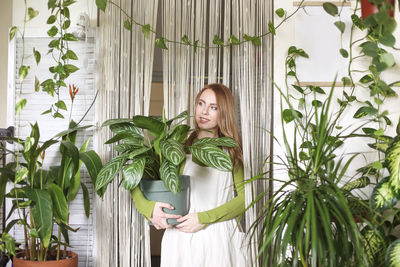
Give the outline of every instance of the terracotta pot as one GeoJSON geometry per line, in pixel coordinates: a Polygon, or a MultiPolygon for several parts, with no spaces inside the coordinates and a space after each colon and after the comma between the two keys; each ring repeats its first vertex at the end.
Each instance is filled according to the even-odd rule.
{"type": "MultiPolygon", "coordinates": [[[[379,11],[378,7],[371,3],[367,0],[361,0],[361,8],[362,18],[364,19],[370,15],[373,14],[377,13],[379,11]]],[[[395,0],[387,0],[387,2],[391,4],[394,7],[395,4],[395,0]]],[[[387,12],[392,17],[394,17],[394,9],[393,7],[393,10],[387,12]]]]}
{"type": "Polygon", "coordinates": [[[24,260],[23,257],[25,256],[25,252],[18,253],[16,257],[13,258],[13,267],[77,267],[78,265],[78,255],[75,253],[71,251],[67,251],[67,255],[68,257],[67,259],[63,259],[56,261],[57,260],[40,261],[36,261],[24,260]]]}

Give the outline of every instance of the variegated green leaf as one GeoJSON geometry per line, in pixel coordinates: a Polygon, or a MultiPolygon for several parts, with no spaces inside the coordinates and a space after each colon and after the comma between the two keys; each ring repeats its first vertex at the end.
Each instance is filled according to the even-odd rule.
{"type": "Polygon", "coordinates": [[[105,121],[102,125],[102,127],[111,126],[109,125],[124,123],[131,123],[132,121],[132,119],[126,118],[123,118],[119,119],[112,119],[105,121]]]}
{"type": "Polygon", "coordinates": [[[391,187],[395,190],[396,194],[400,194],[400,137],[396,137],[392,143],[390,145],[387,151],[386,158],[386,162],[388,163],[388,167],[390,172],[390,179],[389,183],[391,187]]]}
{"type": "Polygon", "coordinates": [[[386,251],[385,264],[385,266],[390,267],[399,267],[400,265],[400,238],[391,243],[391,244],[386,251]]]}
{"type": "Polygon", "coordinates": [[[135,188],[139,183],[143,175],[146,159],[143,157],[136,159],[129,165],[124,167],[122,172],[122,176],[124,181],[124,188],[128,190],[131,190],[135,188]]]}
{"type": "Polygon", "coordinates": [[[190,128],[188,125],[177,125],[170,129],[172,133],[169,138],[171,138],[181,143],[182,143],[187,139],[190,128]]]}
{"type": "Polygon", "coordinates": [[[165,185],[171,192],[175,194],[179,192],[180,192],[181,188],[180,187],[180,183],[177,166],[168,161],[164,161],[161,166],[160,169],[160,177],[163,181],[165,185]]]}
{"type": "Polygon", "coordinates": [[[173,139],[166,139],[168,140],[164,140],[160,141],[160,149],[163,156],[168,160],[175,165],[179,165],[185,158],[186,155],[182,144],[177,141],[173,139]]]}
{"type": "Polygon", "coordinates": [[[122,153],[128,152],[128,153],[132,151],[133,150],[138,148],[138,146],[122,143],[124,144],[120,144],[116,145],[114,149],[119,152],[122,153]]]}
{"type": "Polygon", "coordinates": [[[204,145],[194,145],[188,148],[192,154],[192,156],[207,166],[215,168],[222,171],[232,171],[233,165],[231,160],[227,153],[226,153],[221,149],[213,145],[206,144],[204,145]]]}
{"type": "Polygon", "coordinates": [[[370,184],[370,179],[367,177],[362,177],[355,180],[349,182],[345,184],[342,188],[342,190],[346,191],[350,191],[354,189],[363,188],[370,184]]]}
{"type": "Polygon", "coordinates": [[[143,133],[140,129],[136,127],[131,123],[130,123],[124,122],[126,123],[122,123],[114,124],[110,125],[110,130],[115,133],[117,134],[120,133],[124,133],[133,134],[131,135],[137,138],[141,138],[143,137],[143,133]]]}
{"type": "Polygon", "coordinates": [[[156,137],[160,136],[165,130],[166,125],[158,120],[150,117],[147,117],[139,115],[133,117],[133,121],[135,126],[140,128],[149,130],[152,135],[156,137]]]}
{"type": "Polygon", "coordinates": [[[131,159],[135,158],[135,157],[144,153],[150,150],[152,148],[146,147],[140,147],[142,148],[137,148],[133,150],[133,151],[128,154],[128,158],[131,159]]]}
{"type": "Polygon", "coordinates": [[[382,210],[389,208],[396,204],[397,200],[398,200],[395,196],[394,192],[390,186],[389,179],[389,177],[386,177],[380,181],[375,187],[373,191],[370,199],[371,203],[371,207],[375,209],[382,210]]]}
{"type": "Polygon", "coordinates": [[[366,253],[367,258],[370,264],[373,265],[377,262],[381,262],[383,259],[385,254],[386,244],[386,243],[383,236],[379,231],[375,229],[370,229],[368,226],[361,231],[361,241],[364,246],[364,249],[366,253]]]}
{"type": "Polygon", "coordinates": [[[181,119],[184,120],[182,119],[187,119],[188,115],[188,112],[186,111],[184,111],[175,117],[167,121],[167,125],[171,125],[173,121],[181,119]]]}
{"type": "Polygon", "coordinates": [[[132,143],[141,144],[141,141],[136,137],[129,133],[123,132],[124,133],[119,133],[117,134],[113,137],[106,141],[105,144],[109,144],[122,140],[123,138],[126,143],[128,140],[134,142],[132,143]]]}
{"type": "Polygon", "coordinates": [[[104,166],[100,171],[97,176],[96,184],[95,185],[95,189],[96,191],[100,189],[104,186],[111,182],[120,171],[122,168],[127,159],[127,155],[126,154],[122,154],[122,155],[116,157],[111,160],[106,164],[104,166]]]}
{"type": "Polygon", "coordinates": [[[215,146],[230,147],[236,147],[237,145],[237,144],[233,139],[228,137],[213,138],[205,137],[207,138],[202,138],[193,143],[195,144],[194,145],[206,144],[210,144],[215,146]]]}
{"type": "Polygon", "coordinates": [[[376,143],[372,143],[368,144],[368,146],[376,150],[378,150],[384,153],[386,152],[388,148],[388,144],[385,142],[378,142],[376,143]]]}

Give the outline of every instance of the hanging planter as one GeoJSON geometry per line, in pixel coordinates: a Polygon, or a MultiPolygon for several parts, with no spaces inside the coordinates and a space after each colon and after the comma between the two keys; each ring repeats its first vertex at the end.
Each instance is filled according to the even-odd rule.
{"type": "Polygon", "coordinates": [[[49,256],[47,261],[32,261],[24,259],[25,255],[25,252],[18,253],[13,259],[13,267],[77,267],[78,265],[78,255],[72,251],[68,251],[67,254],[67,258],[65,259],[55,260],[51,260],[51,256],[50,258],[49,256]]]}
{"type": "MultiPolygon", "coordinates": [[[[379,10],[378,6],[374,4],[369,2],[369,0],[361,0],[361,10],[362,18],[364,19],[370,15],[377,13],[379,10]]],[[[389,16],[394,17],[394,10],[395,0],[386,0],[387,3],[392,5],[393,7],[393,9],[388,11],[389,16]]]]}
{"type": "MultiPolygon", "coordinates": [[[[162,180],[142,179],[140,183],[140,187],[145,197],[149,200],[160,202],[169,203],[176,209],[172,210],[168,209],[164,209],[165,212],[168,213],[180,215],[186,215],[189,210],[189,191],[190,177],[186,175],[180,175],[181,192],[174,194],[167,188],[162,180]]],[[[174,219],[168,219],[167,222],[171,225],[175,225],[179,223],[174,219]]]]}

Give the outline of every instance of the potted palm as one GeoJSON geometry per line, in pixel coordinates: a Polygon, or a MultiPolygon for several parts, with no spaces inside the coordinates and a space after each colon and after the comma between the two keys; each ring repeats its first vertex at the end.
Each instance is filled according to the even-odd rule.
{"type": "Polygon", "coordinates": [[[79,127],[72,121],[69,129],[44,142],[40,147],[39,144],[40,134],[38,124],[31,125],[31,135],[24,140],[17,138],[12,138],[23,150],[16,152],[16,161],[7,165],[0,171],[2,181],[6,180],[13,183],[13,187],[6,195],[5,188],[1,193],[2,200],[5,197],[11,198],[13,203],[10,213],[17,210],[18,218],[8,222],[6,229],[3,233],[1,239],[3,243],[2,250],[14,256],[13,262],[14,266],[27,266],[24,264],[33,264],[37,266],[47,266],[44,264],[51,264],[48,266],[57,266],[57,264],[72,264],[67,266],[77,266],[78,261],[77,254],[67,250],[69,240],[68,231],[78,231],[69,226],[69,204],[76,196],[81,187],[83,191],[86,216],[89,216],[90,204],[88,190],[84,184],[80,182],[80,167],[84,162],[94,183],[98,171],[102,167],[100,159],[94,151],[88,151],[89,138],[83,145],[79,151],[75,144],[77,131],[88,127],[79,127]],[[62,157],[60,166],[51,166],[47,171],[42,167],[45,156],[45,150],[59,142],[62,157]],[[15,248],[15,239],[8,233],[15,224],[23,225],[24,231],[24,250],[19,252],[15,248]],[[53,235],[54,231],[58,234],[53,235]],[[24,160],[20,159],[21,155],[24,160]]]}
{"type": "Polygon", "coordinates": [[[165,117],[135,116],[131,119],[112,119],[103,123],[103,127],[108,126],[115,135],[105,143],[109,144],[122,141],[114,147],[120,154],[109,161],[98,174],[95,186],[95,191],[105,187],[122,171],[122,179],[125,189],[132,190],[140,184],[145,195],[148,199],[169,203],[175,207],[174,214],[187,214],[187,189],[189,185],[188,176],[179,176],[179,167],[186,158],[186,152],[190,151],[194,160],[204,165],[224,171],[232,171],[233,165],[229,156],[221,147],[236,147],[236,143],[233,139],[225,137],[219,138],[204,138],[195,142],[189,148],[184,145],[190,130],[189,126],[181,123],[187,120],[188,113],[185,111],[169,121],[165,117]],[[144,134],[145,129],[155,138],[151,141],[144,134]]]}

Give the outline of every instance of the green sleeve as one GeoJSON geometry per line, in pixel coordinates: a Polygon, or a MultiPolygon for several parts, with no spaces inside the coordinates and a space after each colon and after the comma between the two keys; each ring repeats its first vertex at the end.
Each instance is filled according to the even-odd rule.
{"type": "Polygon", "coordinates": [[[136,186],[131,192],[131,196],[139,213],[140,213],[149,220],[152,216],[152,214],[156,201],[150,201],[146,199],[139,187],[140,186],[136,186]]]}
{"type": "Polygon", "coordinates": [[[200,224],[209,224],[217,222],[229,220],[234,218],[242,214],[245,210],[245,197],[244,182],[244,171],[242,166],[233,174],[234,180],[235,188],[237,192],[237,196],[231,200],[220,206],[210,210],[198,213],[198,219],[200,224]]]}

